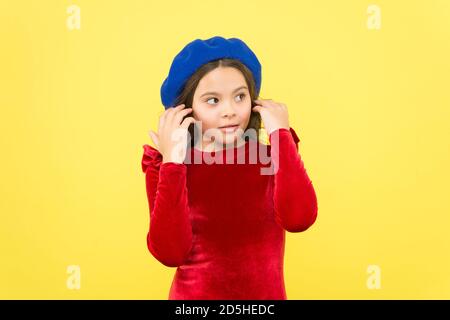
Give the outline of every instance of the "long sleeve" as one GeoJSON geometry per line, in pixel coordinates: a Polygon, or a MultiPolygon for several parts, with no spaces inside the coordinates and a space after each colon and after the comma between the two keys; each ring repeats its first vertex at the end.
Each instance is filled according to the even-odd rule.
{"type": "Polygon", "coordinates": [[[176,267],[183,264],[192,246],[192,228],[189,216],[189,211],[187,190],[186,183],[186,165],[172,162],[162,163],[162,155],[155,149],[148,145],[144,145],[144,154],[142,160],[142,169],[146,176],[146,189],[149,206],[150,216],[149,232],[147,234],[147,246],[152,255],[163,264],[169,267],[176,267]]]}
{"type": "Polygon", "coordinates": [[[316,221],[318,208],[316,194],[312,182],[309,178],[298,150],[298,146],[299,138],[293,129],[281,128],[270,133],[269,139],[271,146],[271,157],[275,168],[274,185],[274,204],[276,219],[277,223],[289,232],[301,232],[306,230],[316,221]]]}

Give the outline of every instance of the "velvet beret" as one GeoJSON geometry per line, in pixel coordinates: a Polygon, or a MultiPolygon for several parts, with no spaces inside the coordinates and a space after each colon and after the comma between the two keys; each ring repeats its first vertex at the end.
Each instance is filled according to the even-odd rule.
{"type": "Polygon", "coordinates": [[[172,63],[168,74],[161,87],[161,101],[165,108],[175,107],[176,100],[181,93],[187,80],[192,76],[199,67],[208,62],[222,58],[230,58],[239,60],[252,72],[255,83],[255,88],[257,95],[259,95],[261,84],[261,64],[252,50],[241,40],[237,38],[231,38],[227,39],[220,36],[216,36],[205,40],[197,39],[187,44],[175,57],[172,63]]]}

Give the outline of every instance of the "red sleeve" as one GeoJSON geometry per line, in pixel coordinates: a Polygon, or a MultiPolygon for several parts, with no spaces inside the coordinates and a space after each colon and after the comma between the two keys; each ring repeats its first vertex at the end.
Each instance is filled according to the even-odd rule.
{"type": "Polygon", "coordinates": [[[170,267],[176,267],[183,264],[191,248],[192,242],[192,229],[189,215],[189,211],[186,182],[186,165],[172,162],[162,163],[162,155],[154,148],[148,145],[144,145],[144,154],[142,160],[142,169],[146,176],[146,189],[149,206],[150,216],[149,232],[147,234],[147,246],[152,255],[163,264],[170,267]]]}
{"type": "Polygon", "coordinates": [[[276,220],[284,229],[290,232],[301,232],[307,230],[316,220],[318,208],[316,194],[312,182],[309,178],[298,150],[298,146],[299,138],[293,129],[281,128],[270,133],[269,139],[271,146],[271,156],[273,163],[275,172],[274,181],[274,204],[276,220]]]}

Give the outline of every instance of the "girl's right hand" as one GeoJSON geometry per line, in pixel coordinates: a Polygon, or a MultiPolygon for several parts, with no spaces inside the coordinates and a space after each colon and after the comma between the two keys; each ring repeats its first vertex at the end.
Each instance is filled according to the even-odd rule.
{"type": "Polygon", "coordinates": [[[175,107],[172,107],[164,111],[159,120],[158,134],[151,130],[150,130],[149,135],[156,147],[163,157],[163,163],[170,162],[183,163],[186,155],[187,145],[188,126],[196,120],[192,117],[187,117],[183,120],[185,116],[192,112],[192,108],[185,108],[185,104],[182,104],[175,107]]]}

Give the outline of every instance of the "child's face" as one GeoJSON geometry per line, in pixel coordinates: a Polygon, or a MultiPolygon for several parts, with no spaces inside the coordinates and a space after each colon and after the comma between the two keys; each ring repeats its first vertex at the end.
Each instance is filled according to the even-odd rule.
{"type": "Polygon", "coordinates": [[[248,125],[251,113],[251,97],[243,74],[235,68],[229,67],[219,67],[207,73],[200,81],[194,94],[192,106],[193,110],[193,116],[197,121],[201,121],[202,129],[203,142],[210,141],[203,133],[209,129],[219,129],[218,133],[216,143],[228,144],[235,143],[239,136],[239,132],[244,132],[248,125]],[[227,129],[221,127],[231,125],[236,125],[236,127],[227,129]]]}

